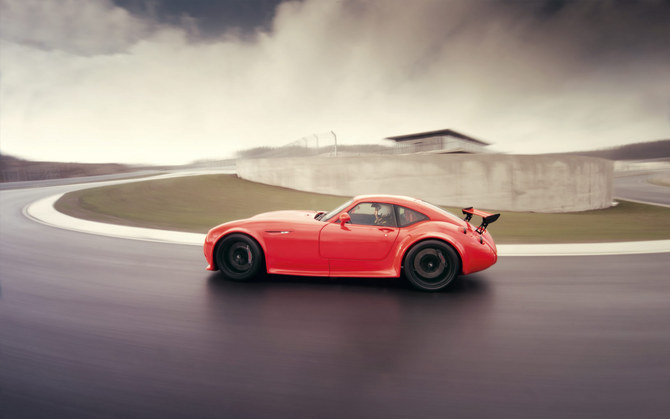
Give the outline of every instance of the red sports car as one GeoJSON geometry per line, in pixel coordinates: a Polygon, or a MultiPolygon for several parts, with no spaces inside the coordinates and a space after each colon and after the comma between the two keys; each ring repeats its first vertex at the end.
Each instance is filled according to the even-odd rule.
{"type": "Polygon", "coordinates": [[[315,276],[348,277],[400,277],[403,272],[412,285],[421,290],[434,291],[446,287],[460,274],[467,274],[488,268],[497,261],[497,248],[486,227],[498,218],[500,214],[491,214],[471,208],[463,209],[464,220],[438,207],[417,199],[407,197],[384,195],[357,196],[330,212],[316,211],[277,211],[260,214],[247,219],[224,223],[210,230],[205,240],[204,251],[210,270],[218,269],[228,278],[234,280],[247,280],[261,273],[315,276]],[[476,227],[470,224],[473,215],[482,217],[482,223],[476,227]]]}

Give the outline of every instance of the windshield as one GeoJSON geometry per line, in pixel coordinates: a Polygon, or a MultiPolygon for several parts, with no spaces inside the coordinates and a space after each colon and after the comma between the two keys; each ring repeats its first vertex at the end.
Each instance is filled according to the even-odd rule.
{"type": "Polygon", "coordinates": [[[334,209],[329,212],[324,214],[319,218],[318,219],[325,222],[330,220],[331,219],[345,208],[350,205],[353,201],[353,199],[346,202],[334,209]]]}

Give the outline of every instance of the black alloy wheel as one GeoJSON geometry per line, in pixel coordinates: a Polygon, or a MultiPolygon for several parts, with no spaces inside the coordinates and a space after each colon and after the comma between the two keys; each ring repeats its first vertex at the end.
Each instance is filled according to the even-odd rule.
{"type": "Polygon", "coordinates": [[[411,284],[418,289],[425,291],[437,291],[446,287],[451,284],[460,272],[461,266],[460,258],[454,249],[450,245],[438,240],[427,240],[418,243],[407,252],[404,262],[404,271],[405,275],[411,284]]]}
{"type": "Polygon", "coordinates": [[[219,269],[227,278],[238,281],[245,281],[256,277],[264,264],[264,260],[262,250],[256,241],[250,237],[242,234],[233,234],[224,237],[217,247],[216,256],[216,262],[219,269]]]}

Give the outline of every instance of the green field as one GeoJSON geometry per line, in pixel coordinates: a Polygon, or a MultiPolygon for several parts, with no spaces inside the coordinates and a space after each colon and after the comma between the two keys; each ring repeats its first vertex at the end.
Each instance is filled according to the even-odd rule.
{"type": "MultiPolygon", "coordinates": [[[[137,182],[82,190],[66,194],[55,205],[59,211],[77,217],[97,221],[135,226],[204,233],[210,228],[223,222],[248,217],[261,212],[284,209],[303,209],[326,210],[332,209],[350,197],[344,197],[303,192],[241,180],[233,175],[204,175],[137,182]]],[[[646,205],[623,201],[616,206],[608,209],[575,213],[553,214],[502,212],[501,218],[489,228],[497,243],[551,243],[670,239],[670,208],[646,205]]],[[[460,208],[446,208],[459,215],[460,208]]]]}

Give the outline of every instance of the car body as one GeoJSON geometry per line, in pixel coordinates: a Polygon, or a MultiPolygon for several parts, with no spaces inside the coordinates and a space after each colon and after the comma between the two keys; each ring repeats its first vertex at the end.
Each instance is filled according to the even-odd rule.
{"type": "Polygon", "coordinates": [[[445,288],[458,275],[471,273],[488,268],[497,261],[497,248],[486,226],[497,219],[498,214],[491,214],[470,208],[463,210],[466,216],[464,220],[438,207],[414,198],[390,195],[364,195],[355,197],[330,212],[316,211],[277,211],[260,214],[246,219],[227,222],[211,229],[206,236],[204,251],[209,270],[221,270],[226,277],[235,280],[248,280],[261,273],[293,275],[343,277],[400,277],[402,272],[416,288],[430,291],[445,288]],[[484,221],[478,228],[469,223],[473,215],[481,216],[484,221]]]}

